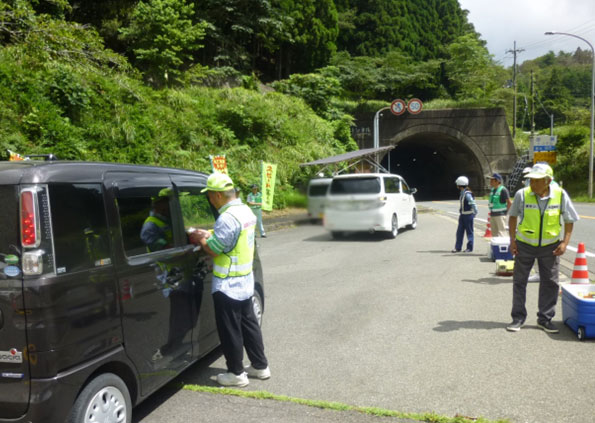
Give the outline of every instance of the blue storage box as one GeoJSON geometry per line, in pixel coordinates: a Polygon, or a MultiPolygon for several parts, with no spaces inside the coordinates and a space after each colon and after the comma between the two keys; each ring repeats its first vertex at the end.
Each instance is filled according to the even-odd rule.
{"type": "Polygon", "coordinates": [[[595,285],[589,284],[564,284],[562,287],[562,314],[564,323],[572,329],[577,335],[580,340],[587,338],[595,338],[595,298],[586,298],[587,296],[595,294],[595,285]]]}
{"type": "Polygon", "coordinates": [[[490,242],[492,254],[491,253],[492,260],[513,260],[513,256],[510,250],[510,241],[509,237],[493,237],[490,242]]]}

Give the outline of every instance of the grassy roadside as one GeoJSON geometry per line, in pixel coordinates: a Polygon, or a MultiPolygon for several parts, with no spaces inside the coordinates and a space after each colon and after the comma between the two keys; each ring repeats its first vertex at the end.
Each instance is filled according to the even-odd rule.
{"type": "Polygon", "coordinates": [[[273,394],[265,391],[247,391],[236,389],[212,387],[201,385],[186,384],[182,386],[182,389],[198,392],[222,395],[229,395],[246,398],[271,400],[282,402],[288,402],[306,406],[336,411],[353,411],[368,415],[383,417],[390,417],[413,420],[418,422],[437,423],[509,423],[509,420],[488,420],[482,417],[476,418],[464,416],[447,417],[438,415],[434,413],[407,413],[374,407],[366,407],[354,406],[342,403],[316,400],[311,400],[280,395],[273,394]]]}

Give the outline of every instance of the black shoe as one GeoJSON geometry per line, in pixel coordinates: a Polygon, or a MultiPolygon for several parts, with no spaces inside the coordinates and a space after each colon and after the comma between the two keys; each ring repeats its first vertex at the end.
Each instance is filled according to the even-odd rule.
{"type": "Polygon", "coordinates": [[[266,234],[262,234],[261,237],[262,238],[267,238],[266,234]]]}
{"type": "Polygon", "coordinates": [[[506,327],[506,329],[507,331],[516,332],[520,331],[521,327],[524,325],[524,321],[518,320],[513,320],[513,322],[506,327]]]}
{"type": "Polygon", "coordinates": [[[457,253],[461,252],[461,250],[454,249],[450,251],[452,252],[450,253],[457,253]]]}
{"type": "Polygon", "coordinates": [[[537,325],[546,332],[552,334],[559,333],[559,329],[550,321],[546,321],[548,322],[538,322],[537,325]]]}
{"type": "Polygon", "coordinates": [[[472,252],[472,250],[470,249],[465,249],[464,252],[467,253],[472,252]]]}

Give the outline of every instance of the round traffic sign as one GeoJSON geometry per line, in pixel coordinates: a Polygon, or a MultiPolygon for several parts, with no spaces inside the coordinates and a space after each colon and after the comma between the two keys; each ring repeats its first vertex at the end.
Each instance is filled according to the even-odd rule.
{"type": "Polygon", "coordinates": [[[391,104],[390,109],[392,113],[398,116],[404,113],[406,109],[406,104],[404,100],[400,99],[395,99],[391,104]]]}
{"type": "Polygon", "coordinates": [[[407,105],[407,110],[412,114],[417,114],[421,112],[422,110],[423,105],[422,101],[416,98],[410,99],[407,105]]]}

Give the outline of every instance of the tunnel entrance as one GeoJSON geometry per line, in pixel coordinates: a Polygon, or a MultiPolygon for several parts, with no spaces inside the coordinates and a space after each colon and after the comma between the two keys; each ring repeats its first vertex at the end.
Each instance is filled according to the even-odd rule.
{"type": "Polygon", "coordinates": [[[471,190],[478,195],[482,195],[486,183],[480,161],[472,150],[461,141],[447,134],[441,133],[418,133],[398,141],[393,149],[384,156],[381,163],[389,172],[398,174],[405,178],[410,186],[417,188],[416,199],[425,201],[432,200],[454,199],[459,197],[459,193],[454,181],[459,176],[464,175],[469,178],[471,190]]]}

